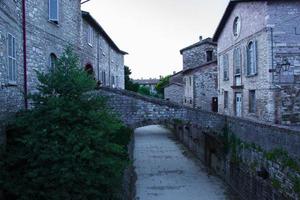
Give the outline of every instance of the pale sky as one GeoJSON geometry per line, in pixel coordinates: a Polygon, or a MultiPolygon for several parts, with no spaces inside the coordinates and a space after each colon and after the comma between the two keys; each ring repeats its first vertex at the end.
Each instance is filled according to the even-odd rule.
{"type": "Polygon", "coordinates": [[[201,34],[203,38],[212,37],[219,22],[225,10],[229,0],[93,0],[81,6],[83,10],[90,12],[93,16],[102,26],[119,48],[129,53],[125,58],[125,65],[129,66],[133,73],[132,78],[157,78],[161,75],[165,76],[175,71],[180,71],[182,68],[182,57],[179,52],[179,50],[198,41],[201,34]]]}

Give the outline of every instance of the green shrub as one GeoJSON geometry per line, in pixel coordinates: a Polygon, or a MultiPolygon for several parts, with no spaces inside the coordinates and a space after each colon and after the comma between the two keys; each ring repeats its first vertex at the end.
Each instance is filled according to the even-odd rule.
{"type": "Polygon", "coordinates": [[[5,150],[0,153],[0,187],[10,199],[31,200],[41,200],[45,199],[54,200],[73,200],[96,199],[107,200],[118,199],[121,189],[123,172],[128,163],[127,146],[131,132],[120,123],[107,109],[103,98],[94,96],[88,92],[96,88],[96,82],[84,70],[79,67],[77,58],[71,50],[67,49],[63,56],[57,61],[56,68],[47,74],[38,73],[40,84],[38,88],[39,92],[31,97],[34,106],[31,110],[18,113],[16,120],[8,127],[8,138],[5,150]]]}

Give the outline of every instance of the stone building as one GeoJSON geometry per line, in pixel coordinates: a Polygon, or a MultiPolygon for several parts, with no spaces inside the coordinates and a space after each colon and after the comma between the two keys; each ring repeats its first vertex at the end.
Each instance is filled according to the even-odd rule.
{"type": "Polygon", "coordinates": [[[252,1],[240,0],[242,1],[230,1],[223,17],[215,33],[213,40],[218,43],[218,53],[219,65],[218,69],[219,79],[219,112],[225,114],[281,124],[291,124],[295,125],[300,124],[300,45],[300,2],[291,0],[282,1],[278,0],[252,1]]]}
{"type": "Polygon", "coordinates": [[[23,82],[24,82],[23,75],[24,74],[23,67],[23,53],[22,20],[22,5],[21,1],[6,0],[0,2],[0,144],[4,142],[4,135],[2,134],[4,131],[4,119],[6,118],[11,114],[24,107],[24,102],[23,93],[24,89],[23,82]]]}
{"type": "Polygon", "coordinates": [[[141,86],[148,87],[150,89],[150,93],[153,94],[157,94],[157,92],[155,88],[156,84],[157,85],[159,81],[159,79],[155,79],[154,77],[154,79],[150,78],[151,79],[140,79],[134,80],[134,83],[136,83],[140,85],[141,86]]]}
{"type": "Polygon", "coordinates": [[[0,102],[0,143],[4,141],[4,124],[9,115],[28,106],[28,102],[23,96],[27,94],[36,92],[36,87],[38,83],[36,71],[47,73],[51,67],[55,67],[55,61],[64,51],[66,47],[70,46],[79,55],[82,67],[88,70],[92,69],[96,79],[103,82],[105,86],[124,88],[124,56],[126,52],[121,51],[100,26],[88,13],[81,11],[81,0],[41,0],[37,1],[31,0],[2,0],[0,3],[0,102]],[[89,35],[92,29],[93,44],[88,47],[89,35]]]}
{"type": "Polygon", "coordinates": [[[183,104],[184,85],[183,82],[183,74],[181,70],[180,72],[174,73],[169,79],[169,84],[164,87],[164,99],[169,101],[181,104],[183,104]]]}
{"type": "Polygon", "coordinates": [[[213,42],[211,38],[202,39],[202,36],[200,36],[199,41],[196,43],[185,48],[181,50],[180,51],[181,54],[183,59],[183,70],[190,68],[198,67],[199,66],[207,62],[211,61],[216,60],[217,53],[216,44],[217,43],[213,42]]]}
{"type": "Polygon", "coordinates": [[[211,111],[216,111],[218,106],[216,104],[218,103],[217,86],[217,64],[216,60],[217,56],[217,44],[209,38],[202,40],[202,37],[200,37],[200,41],[179,51],[181,52],[183,59],[183,73],[184,91],[183,104],[191,107],[211,111]]]}
{"type": "Polygon", "coordinates": [[[204,64],[200,66],[188,69],[183,72],[185,86],[184,93],[184,105],[203,110],[209,111],[218,112],[218,91],[217,93],[218,85],[218,81],[217,74],[218,76],[217,67],[217,62],[216,60],[204,64]]]}
{"type": "Polygon", "coordinates": [[[82,62],[84,66],[87,70],[92,69],[92,72],[97,80],[99,80],[103,86],[110,86],[116,88],[125,89],[124,64],[124,57],[127,53],[119,49],[118,47],[108,35],[98,22],[87,12],[83,11],[82,14],[81,39],[82,49],[81,58],[82,56],[82,62]]]}

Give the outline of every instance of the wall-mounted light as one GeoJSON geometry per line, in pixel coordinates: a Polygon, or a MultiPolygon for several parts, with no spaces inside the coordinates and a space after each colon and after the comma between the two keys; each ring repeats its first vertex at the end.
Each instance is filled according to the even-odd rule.
{"type": "Polygon", "coordinates": [[[278,73],[278,74],[282,72],[282,71],[285,72],[290,70],[291,65],[287,58],[284,58],[282,62],[283,63],[277,63],[276,68],[274,69],[268,70],[273,73],[275,72],[278,73]]]}

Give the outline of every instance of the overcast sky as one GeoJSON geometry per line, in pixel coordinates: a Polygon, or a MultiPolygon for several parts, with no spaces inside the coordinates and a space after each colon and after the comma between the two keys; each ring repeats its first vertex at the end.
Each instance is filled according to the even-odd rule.
{"type": "Polygon", "coordinates": [[[179,50],[198,41],[201,34],[204,38],[212,36],[227,6],[228,0],[93,0],[83,5],[82,9],[91,13],[94,17],[102,26],[118,46],[123,50],[129,53],[125,58],[125,65],[129,66],[133,73],[132,78],[153,78],[170,74],[174,71],[180,71],[182,68],[182,57],[179,52],[179,50]]]}

